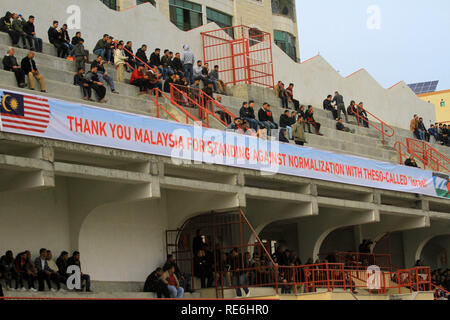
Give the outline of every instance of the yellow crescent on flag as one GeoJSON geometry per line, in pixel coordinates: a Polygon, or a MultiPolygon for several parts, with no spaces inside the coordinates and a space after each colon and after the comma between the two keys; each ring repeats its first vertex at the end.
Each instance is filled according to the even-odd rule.
{"type": "Polygon", "coordinates": [[[5,95],[2,100],[2,106],[4,109],[5,110],[8,112],[12,112],[12,110],[7,108],[6,104],[5,101],[6,103],[6,98],[11,95],[5,95]]]}

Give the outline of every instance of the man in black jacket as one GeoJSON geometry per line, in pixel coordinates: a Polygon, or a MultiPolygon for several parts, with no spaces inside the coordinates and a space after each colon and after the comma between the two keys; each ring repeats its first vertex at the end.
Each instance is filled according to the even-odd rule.
{"type": "Polygon", "coordinates": [[[135,54],[138,59],[136,59],[137,61],[136,60],[137,65],[141,65],[148,64],[148,62],[149,62],[146,54],[147,46],[148,45],[143,44],[140,49],[137,50],[136,54],[135,54]]]}
{"type": "Polygon", "coordinates": [[[323,106],[324,110],[327,110],[332,112],[333,118],[335,121],[338,117],[338,114],[336,109],[335,108],[332,104],[332,95],[328,95],[326,99],[323,102],[323,106]]]}
{"type": "Polygon", "coordinates": [[[158,298],[162,298],[162,294],[166,298],[170,298],[170,293],[166,285],[160,279],[163,274],[163,269],[159,267],[151,273],[147,278],[144,285],[144,292],[156,292],[158,298]]]}
{"type": "Polygon", "coordinates": [[[14,46],[18,46],[18,43],[20,39],[21,35],[20,33],[14,30],[13,31],[12,24],[11,20],[13,16],[13,14],[12,13],[8,11],[5,16],[0,19],[0,31],[3,32],[8,33],[11,38],[13,47],[14,46]]]}
{"type": "MultiPolygon", "coordinates": [[[[72,257],[68,259],[67,264],[68,266],[75,265],[79,267],[81,271],[80,254],[78,251],[74,251],[72,257]]],[[[81,272],[81,280],[86,282],[85,286],[86,290],[86,292],[91,292],[90,287],[90,277],[88,274],[84,274],[81,272]]]]}
{"type": "Polygon", "coordinates": [[[48,34],[49,42],[55,46],[57,50],[57,56],[63,58],[65,58],[68,54],[68,50],[64,43],[65,43],[61,30],[57,30],[59,23],[57,20],[53,21],[53,25],[48,29],[48,34]]]}
{"type": "Polygon", "coordinates": [[[46,92],[45,80],[43,75],[39,73],[34,60],[35,53],[33,51],[29,51],[28,55],[22,59],[21,64],[21,69],[23,70],[24,74],[28,76],[29,89],[34,90],[35,88],[34,79],[35,79],[39,82],[41,90],[41,92],[46,92]]]}
{"type": "Polygon", "coordinates": [[[37,37],[36,36],[35,28],[34,24],[35,18],[33,15],[29,16],[29,20],[24,24],[23,29],[26,34],[26,36],[25,36],[29,43],[31,50],[39,52],[42,52],[42,39],[37,37]]]}
{"type": "Polygon", "coordinates": [[[258,112],[258,118],[261,123],[267,130],[267,135],[271,136],[271,130],[274,129],[278,129],[278,125],[274,122],[271,110],[270,111],[270,106],[268,103],[264,103],[260,110],[258,112]]]}
{"type": "Polygon", "coordinates": [[[418,168],[418,166],[413,156],[414,155],[409,155],[411,156],[407,159],[406,160],[404,164],[405,164],[405,166],[415,167],[418,168]]]}
{"type": "Polygon", "coordinates": [[[7,54],[3,59],[2,63],[5,71],[10,71],[14,72],[18,86],[21,88],[24,88],[26,84],[25,83],[25,75],[23,71],[17,62],[17,60],[15,56],[14,55],[15,51],[14,48],[10,48],[7,53],[7,54]]]}
{"type": "Polygon", "coordinates": [[[125,65],[126,69],[128,72],[132,72],[132,70],[128,67],[131,66],[131,68],[136,69],[136,60],[133,54],[132,41],[128,41],[124,47],[124,51],[123,49],[125,56],[129,59],[127,60],[128,64],[125,65]]]}
{"type": "MultiPolygon", "coordinates": [[[[249,105],[247,102],[243,102],[243,104],[240,110],[240,118],[241,118],[247,121],[250,125],[251,129],[252,129],[256,132],[258,129],[258,122],[255,118],[255,115],[253,107],[249,107],[249,105]]],[[[251,102],[254,104],[254,103],[252,100],[251,102]]]]}
{"type": "Polygon", "coordinates": [[[158,69],[160,73],[162,73],[160,53],[162,51],[158,48],[156,48],[154,52],[151,54],[150,59],[150,65],[151,67],[156,66],[158,69]]]}
{"type": "MultiPolygon", "coordinates": [[[[233,248],[233,249],[229,257],[231,269],[230,270],[233,274],[234,279],[235,277],[236,286],[241,287],[239,286],[244,286],[248,285],[248,279],[247,274],[248,270],[242,270],[248,268],[248,264],[247,259],[243,258],[242,254],[238,252],[238,248],[233,248]]],[[[241,298],[242,294],[240,288],[236,288],[236,296],[241,298]]],[[[247,297],[248,297],[250,293],[248,287],[243,287],[243,289],[247,297]]]]}
{"type": "Polygon", "coordinates": [[[182,75],[183,75],[183,64],[181,60],[181,56],[180,53],[176,53],[175,56],[175,57],[172,61],[172,67],[175,73],[182,75]]]}
{"type": "Polygon", "coordinates": [[[344,100],[342,94],[341,96],[337,90],[333,99],[332,102],[334,102],[337,110],[337,117],[335,117],[335,119],[341,117],[341,110],[344,114],[345,118],[345,122],[348,123],[348,119],[347,114],[345,107],[344,100]]]}
{"type": "Polygon", "coordinates": [[[285,110],[283,114],[280,117],[279,122],[280,128],[284,128],[287,130],[289,139],[293,140],[292,139],[292,129],[290,125],[291,125],[290,113],[289,110],[285,110]]]}
{"type": "Polygon", "coordinates": [[[89,82],[90,83],[90,87],[95,91],[97,95],[98,101],[102,103],[106,103],[107,101],[105,98],[106,93],[106,89],[100,81],[100,80],[97,74],[98,69],[95,66],[90,68],[92,69],[86,74],[86,78],[89,82]]]}
{"type": "Polygon", "coordinates": [[[91,82],[84,77],[84,69],[80,68],[77,70],[77,74],[75,74],[73,84],[76,85],[80,86],[81,89],[83,93],[83,99],[85,100],[94,101],[91,97],[92,93],[91,86],[91,82]]]}
{"type": "Polygon", "coordinates": [[[104,67],[104,62],[101,55],[99,55],[96,59],[91,65],[91,70],[93,67],[97,67],[97,75],[99,79],[100,82],[104,85],[105,82],[110,86],[111,92],[115,94],[119,94],[119,92],[115,90],[115,88],[114,79],[108,74],[107,73],[104,67]]]}

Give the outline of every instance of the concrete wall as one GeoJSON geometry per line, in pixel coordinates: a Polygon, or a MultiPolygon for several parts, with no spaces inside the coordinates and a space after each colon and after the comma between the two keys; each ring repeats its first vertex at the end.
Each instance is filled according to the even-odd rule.
{"type": "Polygon", "coordinates": [[[422,100],[434,106],[436,114],[436,121],[439,122],[450,121],[450,90],[442,90],[444,91],[435,92],[427,94],[418,95],[422,100]],[[441,100],[444,100],[445,104],[445,108],[440,106],[441,100]]]}
{"type": "Polygon", "coordinates": [[[10,192],[0,193],[0,225],[2,226],[0,234],[0,254],[3,255],[6,250],[12,250],[15,255],[21,251],[30,250],[33,257],[37,257],[40,248],[44,247],[51,250],[56,258],[62,250],[71,251],[69,232],[69,213],[68,208],[67,185],[64,178],[57,178],[57,188],[42,190],[19,192],[10,192]]]}
{"type": "Polygon", "coordinates": [[[338,229],[330,233],[323,241],[320,249],[320,253],[326,253],[342,251],[347,252],[354,252],[358,249],[355,244],[354,233],[354,227],[347,227],[345,228],[338,229]]]}
{"type": "MultiPolygon", "coordinates": [[[[26,1],[22,0],[2,0],[2,7],[11,11],[20,12],[25,16],[32,14],[37,17],[36,26],[38,36],[47,41],[47,30],[53,20],[59,20],[61,24],[66,22],[70,24],[73,13],[68,13],[68,8],[75,3],[79,10],[80,29],[74,29],[70,30],[71,37],[77,30],[81,31],[85,40],[85,46],[91,51],[100,37],[105,33],[112,35],[117,39],[133,40],[135,51],[143,43],[147,43],[151,52],[155,47],[168,48],[174,51],[182,51],[183,44],[188,43],[198,59],[202,59],[202,44],[200,32],[219,28],[216,24],[212,23],[187,32],[182,32],[154,7],[149,4],[142,5],[123,12],[118,12],[109,9],[99,1],[85,0],[63,0],[59,1],[43,0],[26,1]],[[161,30],[165,32],[151,32],[161,30]]],[[[426,124],[435,121],[435,111],[433,106],[419,99],[403,81],[389,90],[383,88],[364,70],[345,79],[320,56],[300,64],[294,62],[277,46],[273,45],[275,80],[281,80],[287,83],[292,82],[296,84],[295,95],[303,104],[312,104],[321,108],[323,99],[329,94],[337,90],[343,94],[346,104],[351,100],[363,101],[368,110],[390,124],[401,128],[408,129],[411,116],[416,113],[422,116],[426,124]]],[[[240,1],[234,10],[248,13],[249,8],[245,7],[247,1],[240,1]]],[[[266,1],[260,9],[262,14],[268,12],[271,16],[270,2],[266,1]]],[[[235,16],[235,23],[240,22],[239,16],[235,16]]],[[[264,19],[259,16],[257,20],[262,23],[264,19]]],[[[251,12],[256,14],[257,10],[251,12]]],[[[266,29],[262,24],[261,28],[266,29]]]]}

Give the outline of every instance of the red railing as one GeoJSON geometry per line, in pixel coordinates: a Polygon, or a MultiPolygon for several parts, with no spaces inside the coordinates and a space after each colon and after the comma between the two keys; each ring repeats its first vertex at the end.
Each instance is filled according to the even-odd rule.
{"type": "Polygon", "coordinates": [[[242,83],[259,85],[264,87],[273,88],[274,84],[273,59],[271,34],[257,29],[241,25],[203,32],[202,31],[203,51],[203,61],[212,65],[219,65],[220,69],[221,77],[225,83],[234,85],[242,83]]]}
{"type": "Polygon", "coordinates": [[[366,253],[354,252],[335,252],[331,253],[327,253],[319,254],[319,256],[322,260],[328,257],[333,256],[336,262],[345,264],[346,269],[353,269],[357,270],[364,269],[371,265],[377,265],[382,269],[391,271],[393,268],[391,255],[389,254],[366,253]]]}
{"type": "Polygon", "coordinates": [[[434,295],[434,299],[436,300],[440,300],[442,299],[438,299],[442,297],[447,298],[444,300],[448,300],[450,297],[450,292],[439,286],[432,283],[431,284],[432,288],[436,289],[435,290],[434,295]]]}
{"type": "Polygon", "coordinates": [[[395,131],[392,127],[382,120],[362,107],[361,105],[357,104],[356,107],[356,114],[358,126],[361,124],[366,123],[377,130],[382,133],[382,142],[384,146],[385,142],[386,144],[385,137],[393,137],[395,133],[395,131]],[[373,120],[369,120],[367,116],[367,118],[361,115],[361,110],[364,111],[374,119],[378,121],[380,123],[375,124],[373,120]]]}
{"type": "Polygon", "coordinates": [[[438,151],[425,141],[410,138],[406,138],[406,143],[408,152],[422,160],[424,164],[424,170],[427,167],[435,171],[439,171],[450,172],[450,159],[446,156],[438,151]]]}
{"type": "Polygon", "coordinates": [[[170,112],[159,103],[159,95],[163,96],[166,100],[171,102],[171,104],[175,106],[179,109],[185,114],[186,118],[186,124],[189,124],[189,119],[199,124],[203,124],[202,123],[199,119],[194,116],[183,107],[173,100],[158,88],[154,88],[151,92],[150,94],[150,98],[157,106],[157,116],[159,119],[160,115],[159,109],[161,108],[164,111],[173,119],[178,122],[179,122],[170,112]],[[153,94],[155,94],[154,96],[153,98],[153,94]]]}
{"type": "MultiPolygon", "coordinates": [[[[394,149],[396,150],[399,155],[399,162],[402,166],[404,164],[404,160],[405,160],[410,157],[409,156],[408,148],[403,142],[399,141],[397,141],[394,145],[394,149]]],[[[422,161],[424,160],[419,157],[416,157],[420,160],[422,161]]]]}
{"type": "Polygon", "coordinates": [[[223,121],[215,114],[208,109],[203,106],[195,101],[185,92],[181,90],[176,86],[174,84],[170,84],[170,89],[171,101],[175,102],[179,105],[183,105],[187,108],[193,109],[197,109],[198,113],[198,117],[205,126],[209,128],[210,126],[210,116],[215,119],[223,125],[226,126],[227,124],[223,121]]]}
{"type": "MultiPolygon", "coordinates": [[[[195,88],[179,85],[172,85],[184,93],[198,104],[209,110],[215,115],[218,111],[228,115],[231,120],[236,119],[234,118],[238,117],[220,103],[210,96],[208,95],[202,90],[195,88]]],[[[218,119],[225,127],[229,124],[222,119],[218,119]]]]}
{"type": "Polygon", "coordinates": [[[397,289],[400,294],[403,287],[411,292],[417,291],[432,291],[431,278],[431,271],[429,267],[413,267],[415,268],[399,270],[390,273],[391,284],[384,287],[385,290],[390,289],[397,289]]]}

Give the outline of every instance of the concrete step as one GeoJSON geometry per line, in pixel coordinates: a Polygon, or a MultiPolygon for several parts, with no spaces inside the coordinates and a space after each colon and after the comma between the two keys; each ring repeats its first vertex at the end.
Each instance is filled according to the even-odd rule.
{"type": "MultiPolygon", "coordinates": [[[[108,92],[105,98],[109,101],[102,106],[106,108],[113,106],[120,107],[124,111],[130,111],[132,107],[142,109],[149,113],[154,112],[156,106],[150,99],[149,97],[141,98],[126,96],[119,94],[113,94],[108,92]]],[[[67,83],[46,79],[47,91],[66,98],[67,99],[81,99],[82,95],[80,87],[67,83]]],[[[16,85],[16,81],[13,73],[1,70],[0,71],[0,84],[3,86],[8,86],[14,88],[16,85]]],[[[38,91],[30,91],[37,94],[41,92],[38,91]]],[[[92,98],[96,99],[94,92],[92,98]]]]}

